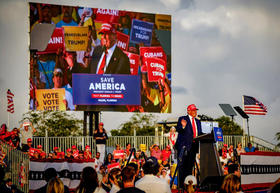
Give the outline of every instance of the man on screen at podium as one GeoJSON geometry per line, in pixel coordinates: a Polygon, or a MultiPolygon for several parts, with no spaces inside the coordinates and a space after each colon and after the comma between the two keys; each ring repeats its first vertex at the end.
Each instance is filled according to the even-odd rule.
{"type": "Polygon", "coordinates": [[[187,107],[187,111],[188,115],[179,117],[176,128],[178,133],[178,138],[176,142],[175,147],[177,150],[179,160],[180,153],[184,146],[186,148],[185,152],[182,157],[182,161],[179,165],[179,186],[182,188],[184,185],[184,180],[188,175],[192,175],[192,169],[194,165],[195,161],[196,153],[198,153],[199,146],[198,142],[194,142],[194,138],[202,134],[203,134],[201,128],[201,121],[196,118],[197,114],[197,110],[198,110],[194,104],[192,104],[187,107]]]}

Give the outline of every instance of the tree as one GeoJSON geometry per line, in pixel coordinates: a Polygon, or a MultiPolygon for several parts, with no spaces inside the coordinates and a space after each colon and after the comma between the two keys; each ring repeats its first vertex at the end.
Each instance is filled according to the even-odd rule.
{"type": "Polygon", "coordinates": [[[277,132],[275,135],[276,140],[279,141],[279,143],[277,145],[279,148],[280,146],[280,132],[277,132]]]}
{"type": "Polygon", "coordinates": [[[111,135],[114,136],[133,136],[134,132],[134,127],[136,130],[136,135],[139,136],[148,136],[155,135],[156,122],[157,122],[155,117],[153,114],[135,113],[128,121],[122,124],[121,124],[119,129],[115,129],[111,130],[111,135]]]}
{"type": "Polygon", "coordinates": [[[82,125],[83,121],[76,118],[75,118],[64,111],[30,111],[24,114],[23,115],[23,119],[19,122],[21,123],[27,120],[31,122],[36,129],[38,131],[33,135],[38,136],[45,136],[45,132],[47,129],[48,133],[48,136],[78,136],[82,135],[82,125]]]}
{"type": "Polygon", "coordinates": [[[241,127],[241,126],[234,122],[228,117],[224,116],[220,117],[214,120],[217,121],[219,123],[219,127],[222,128],[223,132],[223,135],[243,135],[243,131],[241,127]]]}

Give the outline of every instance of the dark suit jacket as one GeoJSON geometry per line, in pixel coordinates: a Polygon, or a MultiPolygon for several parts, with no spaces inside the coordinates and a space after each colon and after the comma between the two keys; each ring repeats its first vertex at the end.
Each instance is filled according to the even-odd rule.
{"type": "MultiPolygon", "coordinates": [[[[119,48],[116,46],[105,72],[105,74],[130,74],[130,64],[128,56],[119,48]]],[[[96,72],[98,64],[103,52],[102,46],[97,46],[94,50],[92,57],[92,59],[89,65],[89,73],[97,74],[96,73],[96,72]]]]}
{"type": "MultiPolygon", "coordinates": [[[[193,144],[193,131],[191,121],[189,117],[190,116],[180,116],[178,120],[176,129],[178,133],[178,137],[176,142],[175,147],[178,151],[179,154],[183,146],[185,146],[189,152],[193,144]],[[182,127],[181,120],[184,119],[187,121],[187,124],[185,128],[182,127]]],[[[197,126],[198,136],[202,134],[201,125],[201,121],[195,118],[196,124],[197,126]]],[[[198,151],[198,150],[199,149],[195,150],[198,151]]],[[[198,146],[197,147],[198,149],[198,146]]]]}

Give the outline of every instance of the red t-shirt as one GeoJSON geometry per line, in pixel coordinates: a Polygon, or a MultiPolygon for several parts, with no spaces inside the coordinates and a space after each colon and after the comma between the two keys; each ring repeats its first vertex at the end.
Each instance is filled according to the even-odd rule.
{"type": "Polygon", "coordinates": [[[171,151],[166,151],[164,148],[164,151],[163,149],[161,153],[162,159],[162,161],[166,160],[170,157],[171,153],[171,151]]]}

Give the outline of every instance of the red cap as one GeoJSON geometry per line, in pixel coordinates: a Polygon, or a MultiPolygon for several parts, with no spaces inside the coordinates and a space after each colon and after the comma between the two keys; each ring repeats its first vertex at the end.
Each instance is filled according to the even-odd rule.
{"type": "Polygon", "coordinates": [[[42,148],[42,145],[38,144],[40,145],[37,145],[37,148],[40,148],[38,149],[42,148]]]}
{"type": "Polygon", "coordinates": [[[71,149],[69,148],[65,151],[70,152],[71,152],[71,149]]]}
{"type": "Polygon", "coordinates": [[[224,147],[228,147],[228,145],[226,144],[223,145],[224,147]]]}
{"type": "Polygon", "coordinates": [[[104,124],[105,123],[101,122],[98,124],[103,126],[104,124]]]}
{"type": "Polygon", "coordinates": [[[196,104],[192,104],[188,106],[187,109],[188,111],[197,110],[198,110],[195,105],[196,104]]]}
{"type": "Polygon", "coordinates": [[[32,140],[33,139],[29,138],[28,137],[27,142],[32,142],[32,140]]]}
{"type": "Polygon", "coordinates": [[[41,152],[40,154],[41,158],[42,156],[46,156],[46,153],[45,152],[41,152]]]}
{"type": "Polygon", "coordinates": [[[101,31],[100,29],[99,34],[110,33],[116,33],[116,31],[114,27],[110,24],[108,23],[103,23],[101,27],[101,31]]]}
{"type": "Polygon", "coordinates": [[[170,149],[170,145],[167,145],[166,148],[170,149]]]}
{"type": "Polygon", "coordinates": [[[74,145],[72,145],[72,149],[76,149],[77,147],[74,145]]]}
{"type": "Polygon", "coordinates": [[[87,145],[86,144],[85,149],[90,149],[90,147],[91,146],[87,145]]]}
{"type": "Polygon", "coordinates": [[[58,147],[54,147],[54,150],[58,150],[59,148],[58,147]]]}

